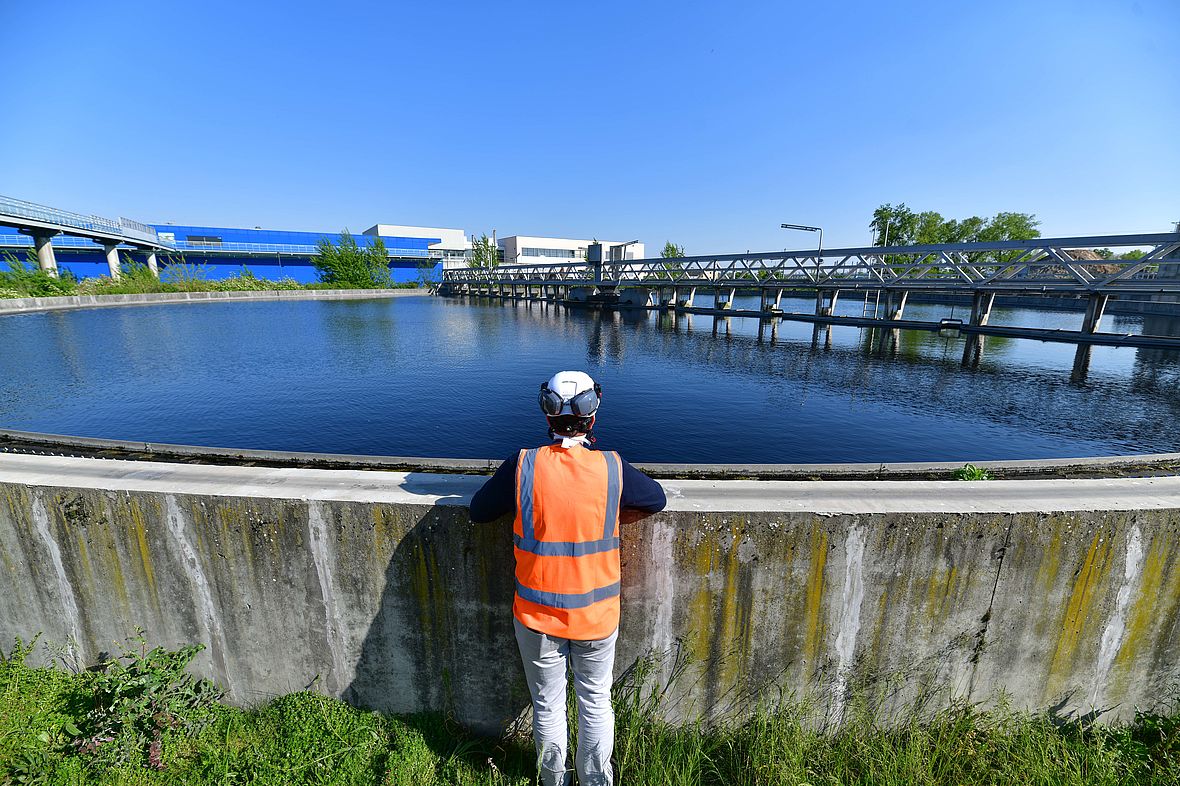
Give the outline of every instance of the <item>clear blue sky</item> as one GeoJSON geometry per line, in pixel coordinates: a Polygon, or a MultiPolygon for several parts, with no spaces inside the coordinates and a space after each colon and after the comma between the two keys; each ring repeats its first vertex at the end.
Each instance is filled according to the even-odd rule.
{"type": "Polygon", "coordinates": [[[157,222],[359,231],[376,222],[462,227],[468,231],[645,240],[653,252],[670,238],[694,253],[807,247],[814,238],[777,229],[782,221],[823,225],[827,246],[865,244],[870,211],[887,200],[956,217],[1010,210],[1036,213],[1046,235],[1167,230],[1180,216],[1180,4],[1174,0],[991,0],[987,2],[706,3],[692,2],[218,2],[0,2],[5,41],[0,63],[6,111],[0,134],[0,193],[79,211],[157,222]]]}

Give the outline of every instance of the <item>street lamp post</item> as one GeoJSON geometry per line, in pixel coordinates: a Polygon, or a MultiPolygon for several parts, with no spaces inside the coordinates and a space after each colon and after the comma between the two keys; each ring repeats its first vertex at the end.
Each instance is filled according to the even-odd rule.
{"type": "Polygon", "coordinates": [[[822,260],[822,235],[823,231],[821,227],[783,223],[780,228],[804,231],[819,232],[819,243],[817,255],[817,270],[821,266],[822,260]]]}

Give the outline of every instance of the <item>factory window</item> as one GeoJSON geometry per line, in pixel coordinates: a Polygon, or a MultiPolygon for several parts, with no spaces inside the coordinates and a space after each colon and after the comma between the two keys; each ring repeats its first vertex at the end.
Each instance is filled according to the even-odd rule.
{"type": "Polygon", "coordinates": [[[521,256],[527,256],[557,258],[574,258],[575,252],[569,249],[560,249],[530,248],[526,247],[521,250],[521,256]]]}
{"type": "Polygon", "coordinates": [[[187,242],[194,245],[217,246],[221,245],[222,241],[222,238],[218,236],[211,236],[189,235],[187,238],[187,242]]]}

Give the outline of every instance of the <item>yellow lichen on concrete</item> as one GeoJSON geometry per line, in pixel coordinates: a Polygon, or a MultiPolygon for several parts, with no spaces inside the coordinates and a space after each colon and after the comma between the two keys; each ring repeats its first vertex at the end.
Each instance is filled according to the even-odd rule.
{"type": "Polygon", "coordinates": [[[127,510],[135,535],[145,579],[158,609],[158,592],[155,580],[153,565],[146,535],[146,524],[142,509],[136,499],[132,498],[127,510]]]}
{"type": "Polygon", "coordinates": [[[735,521],[730,529],[730,547],[726,557],[722,600],[720,640],[727,648],[720,675],[721,684],[727,687],[734,685],[741,675],[746,673],[752,644],[752,610],[748,605],[739,603],[739,583],[741,568],[739,557],[739,548],[744,537],[744,522],[735,521]]]}
{"type": "Polygon", "coordinates": [[[825,583],[825,569],[828,551],[828,532],[816,523],[813,526],[810,540],[809,567],[806,587],[804,625],[805,634],[804,643],[804,657],[806,670],[810,672],[816,669],[820,646],[826,629],[820,616],[823,608],[823,594],[825,583]]]}
{"type": "Polygon", "coordinates": [[[714,621],[713,614],[714,594],[710,584],[710,577],[714,564],[720,561],[720,547],[710,533],[703,533],[693,548],[693,576],[698,588],[693,594],[688,606],[688,640],[689,650],[697,663],[707,663],[711,652],[714,621]]]}
{"type": "Polygon", "coordinates": [[[1049,592],[1055,584],[1060,568],[1061,542],[1060,522],[1054,530],[1049,542],[1043,550],[1037,576],[1037,587],[1044,592],[1049,592]]]}
{"type": "Polygon", "coordinates": [[[932,571],[927,583],[926,614],[933,628],[935,622],[945,616],[949,600],[956,589],[956,583],[958,576],[957,567],[952,564],[946,569],[938,568],[932,571]]]}
{"type": "Polygon", "coordinates": [[[1071,672],[1078,645],[1093,610],[1093,601],[1097,594],[1097,589],[1109,567],[1111,547],[1111,534],[1100,528],[1095,534],[1074,583],[1060,626],[1060,631],[1049,669],[1048,689],[1051,694],[1060,690],[1071,672]]]}

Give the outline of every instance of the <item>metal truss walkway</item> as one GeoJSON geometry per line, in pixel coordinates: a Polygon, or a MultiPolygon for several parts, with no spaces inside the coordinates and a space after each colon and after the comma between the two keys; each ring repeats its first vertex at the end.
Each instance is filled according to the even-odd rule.
{"type": "Polygon", "coordinates": [[[724,287],[820,290],[926,290],[942,292],[1002,292],[1018,294],[1067,293],[1180,293],[1180,233],[1047,238],[1033,240],[917,246],[825,249],[821,256],[815,251],[764,252],[649,259],[621,262],[515,265],[490,268],[455,268],[444,271],[444,285],[528,284],[536,286],[585,285],[616,287],[724,287]],[[1146,247],[1152,248],[1139,260],[1078,260],[1069,251],[1076,249],[1146,247]]]}
{"type": "Polygon", "coordinates": [[[1094,344],[1180,348],[1180,338],[1098,333],[1110,297],[1180,301],[1180,233],[1089,236],[981,243],[855,248],[714,255],[622,261],[516,265],[491,268],[454,268],[445,270],[439,293],[485,295],[612,307],[665,308],[689,313],[796,320],[830,326],[834,324],[920,330],[957,330],[974,338],[992,335],[1094,344]],[[1087,298],[1087,309],[1081,332],[987,325],[996,294],[1087,298]],[[936,324],[902,319],[909,293],[965,295],[973,298],[969,321],[945,319],[936,324]],[[814,314],[787,314],[780,309],[783,292],[813,292],[817,301],[814,314]],[[863,292],[866,306],[860,317],[835,315],[839,294],[850,291],[863,292]],[[1149,248],[1140,259],[1095,259],[1079,250],[1112,249],[1149,248]],[[737,290],[758,290],[762,299],[758,311],[732,309],[737,290]],[[712,308],[695,308],[694,298],[698,288],[715,293],[712,308]],[[876,296],[870,313],[869,294],[876,296]]]}

